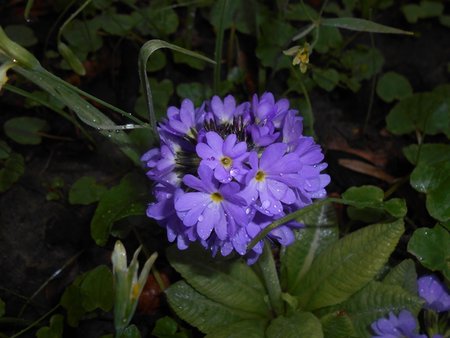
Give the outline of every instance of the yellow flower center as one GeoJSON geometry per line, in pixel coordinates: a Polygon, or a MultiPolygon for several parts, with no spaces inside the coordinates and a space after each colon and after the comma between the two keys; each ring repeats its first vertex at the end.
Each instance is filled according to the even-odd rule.
{"type": "Polygon", "coordinates": [[[266,174],[262,171],[260,170],[256,173],[255,178],[258,182],[261,182],[265,180],[265,178],[266,174]]]}
{"type": "Polygon", "coordinates": [[[224,199],[222,195],[218,192],[215,192],[211,194],[211,200],[216,203],[220,203],[224,199]]]}
{"type": "Polygon", "coordinates": [[[228,168],[229,167],[230,167],[232,163],[232,159],[228,157],[224,157],[220,160],[223,166],[228,168]]]}

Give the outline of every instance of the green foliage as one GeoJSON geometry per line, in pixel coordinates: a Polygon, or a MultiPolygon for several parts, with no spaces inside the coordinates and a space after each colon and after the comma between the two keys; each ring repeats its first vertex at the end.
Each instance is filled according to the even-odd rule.
{"type": "Polygon", "coordinates": [[[5,27],[5,31],[8,36],[13,40],[20,44],[21,46],[26,47],[30,47],[34,45],[38,42],[38,40],[35,35],[33,30],[29,27],[24,25],[9,25],[5,27]]]}
{"type": "Polygon", "coordinates": [[[188,336],[186,332],[178,332],[178,325],[176,321],[170,317],[166,316],[157,320],[155,326],[152,331],[152,335],[158,338],[188,338],[188,336]]]}
{"type": "Polygon", "coordinates": [[[345,311],[335,311],[337,312],[329,313],[321,317],[320,319],[324,335],[324,337],[329,338],[342,338],[355,337],[356,335],[355,330],[353,326],[353,322],[345,311]]]}
{"type": "Polygon", "coordinates": [[[382,33],[393,34],[413,34],[409,32],[395,28],[379,24],[368,20],[356,18],[349,18],[329,18],[321,20],[321,25],[328,26],[350,30],[362,32],[382,33]]]}
{"type": "Polygon", "coordinates": [[[402,221],[399,220],[391,223],[379,224],[368,226],[353,233],[332,244],[317,257],[311,267],[298,284],[300,286],[288,291],[298,297],[300,306],[305,309],[312,310],[337,304],[345,300],[363,287],[373,278],[388,259],[404,230],[402,221]]]}
{"type": "Polygon", "coordinates": [[[324,89],[329,92],[333,90],[335,88],[339,81],[339,74],[336,70],[331,68],[327,69],[324,69],[314,68],[313,73],[313,79],[319,87],[320,87],[324,89]]]}
{"type": "Polygon", "coordinates": [[[10,138],[16,142],[20,144],[26,144],[35,145],[40,144],[42,140],[41,133],[47,131],[49,128],[48,123],[44,120],[39,118],[31,117],[16,117],[10,119],[6,121],[3,127],[6,135],[10,138]]]}
{"type": "Polygon", "coordinates": [[[134,325],[130,325],[124,329],[124,331],[117,335],[117,338],[141,338],[141,335],[139,329],[134,325]]]}
{"type": "Polygon", "coordinates": [[[447,144],[433,143],[420,144],[422,145],[413,144],[403,148],[403,152],[408,161],[414,165],[423,164],[433,165],[442,161],[450,161],[450,145],[447,144]]]}
{"type": "Polygon", "coordinates": [[[7,158],[2,160],[2,166],[0,169],[0,192],[3,192],[9,189],[14,183],[18,181],[23,174],[25,169],[25,165],[23,156],[15,152],[11,152],[6,154],[7,158]]]}
{"type": "Polygon", "coordinates": [[[387,275],[383,279],[383,284],[400,286],[403,289],[413,295],[417,295],[417,275],[414,262],[410,259],[408,259],[403,261],[389,271],[387,275]]]}
{"type": "Polygon", "coordinates": [[[65,43],[61,42],[59,42],[57,46],[59,52],[63,58],[67,63],[71,69],[72,69],[79,75],[83,76],[87,73],[81,61],[80,60],[70,48],[65,43]]]}
{"type": "Polygon", "coordinates": [[[443,13],[444,7],[443,3],[432,1],[423,0],[418,4],[407,4],[402,7],[402,11],[406,18],[408,22],[412,23],[416,23],[420,19],[424,19],[439,16],[443,13]]]}
{"type": "Polygon", "coordinates": [[[36,334],[36,338],[59,338],[63,336],[63,332],[64,318],[62,315],[56,314],[58,315],[53,315],[50,320],[50,326],[48,327],[43,327],[38,330],[36,334]]]}
{"type": "Polygon", "coordinates": [[[146,186],[146,182],[144,177],[132,174],[129,174],[122,178],[121,182],[116,186],[103,193],[101,197],[93,218],[91,222],[91,235],[97,244],[102,246],[105,245],[109,236],[113,223],[128,216],[145,215],[145,198],[147,194],[146,186]]]}
{"type": "Polygon", "coordinates": [[[104,311],[109,311],[112,309],[113,301],[113,279],[112,274],[108,267],[101,265],[80,276],[66,289],[61,299],[61,305],[67,310],[67,323],[75,328],[86,313],[91,312],[97,309],[101,309],[104,311]]]}
{"type": "Polygon", "coordinates": [[[438,225],[431,229],[426,227],[415,230],[413,235],[408,244],[408,251],[417,257],[420,263],[424,266],[433,271],[439,270],[445,275],[447,279],[450,279],[450,267],[448,263],[450,259],[450,235],[448,229],[445,229],[443,225],[438,225]]]}
{"type": "Polygon", "coordinates": [[[193,82],[189,83],[183,83],[178,85],[176,89],[176,94],[181,98],[189,98],[193,101],[195,105],[199,105],[207,98],[211,96],[212,92],[211,88],[205,85],[198,82],[193,82]]]}
{"type": "Polygon", "coordinates": [[[395,100],[400,100],[411,95],[413,91],[411,86],[409,82],[403,75],[393,72],[387,72],[382,75],[378,81],[376,91],[379,97],[384,101],[389,103],[395,100]]]}
{"type": "Polygon", "coordinates": [[[78,204],[87,205],[99,201],[101,197],[105,192],[107,190],[105,186],[97,183],[94,177],[88,176],[83,176],[74,183],[71,188],[69,192],[69,203],[74,204],[78,204]]]}
{"type": "Polygon", "coordinates": [[[266,337],[269,338],[322,338],[324,337],[320,320],[310,312],[296,312],[289,316],[280,316],[273,320],[266,331],[266,337]]]}

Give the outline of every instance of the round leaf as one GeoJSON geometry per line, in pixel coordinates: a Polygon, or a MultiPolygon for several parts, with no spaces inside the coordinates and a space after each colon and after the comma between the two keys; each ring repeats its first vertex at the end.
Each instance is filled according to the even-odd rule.
{"type": "Polygon", "coordinates": [[[97,183],[94,177],[84,176],[77,180],[72,186],[69,192],[69,203],[74,204],[78,204],[87,205],[98,201],[102,195],[107,189],[104,186],[97,183]]]}
{"type": "Polygon", "coordinates": [[[19,44],[24,47],[30,47],[36,44],[38,41],[35,35],[33,30],[27,26],[23,25],[10,25],[5,27],[5,31],[6,33],[11,39],[19,44]]]}
{"type": "Polygon", "coordinates": [[[379,97],[386,102],[391,102],[397,99],[399,100],[411,95],[412,93],[412,88],[409,82],[403,75],[393,72],[389,72],[382,75],[377,84],[376,91],[379,97]]]}
{"type": "Polygon", "coordinates": [[[415,231],[408,244],[408,251],[417,257],[421,264],[433,271],[438,270],[443,272],[447,279],[450,279],[450,267],[448,263],[450,260],[450,234],[444,227],[437,225],[434,229],[426,228],[420,228],[415,231]]]}
{"type": "Polygon", "coordinates": [[[39,133],[48,130],[49,127],[47,122],[43,119],[32,117],[18,117],[7,120],[4,126],[4,130],[7,136],[16,142],[22,144],[36,145],[41,143],[42,139],[39,133]]]}

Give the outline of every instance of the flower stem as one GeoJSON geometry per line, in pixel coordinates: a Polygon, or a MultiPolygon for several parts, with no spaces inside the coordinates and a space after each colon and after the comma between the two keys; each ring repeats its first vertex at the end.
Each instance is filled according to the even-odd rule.
{"type": "Polygon", "coordinates": [[[214,69],[214,93],[218,93],[220,82],[221,64],[222,54],[224,35],[225,12],[226,12],[228,5],[228,0],[222,0],[220,12],[220,21],[218,29],[216,42],[215,49],[215,59],[216,63],[214,69]]]}

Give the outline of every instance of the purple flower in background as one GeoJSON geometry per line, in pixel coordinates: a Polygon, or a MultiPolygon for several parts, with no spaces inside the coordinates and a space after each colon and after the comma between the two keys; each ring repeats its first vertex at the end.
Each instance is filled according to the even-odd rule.
{"type": "Polygon", "coordinates": [[[371,328],[376,335],[372,336],[372,338],[427,338],[427,336],[415,333],[417,324],[414,316],[410,312],[406,310],[402,310],[397,317],[393,312],[389,312],[389,319],[381,318],[371,324],[371,328]]]}
{"type": "MultiPolygon", "coordinates": [[[[193,242],[198,242],[213,254],[229,255],[233,252],[246,257],[249,264],[254,263],[263,251],[263,241],[258,243],[247,253],[247,246],[260,232],[274,221],[297,209],[312,203],[314,198],[322,198],[326,196],[325,188],[330,180],[329,176],[321,173],[327,166],[321,149],[312,138],[303,136],[302,118],[290,107],[287,98],[276,101],[272,93],[265,93],[259,97],[255,94],[251,101],[238,104],[233,96],[229,95],[222,99],[216,96],[196,108],[190,99],[183,100],[180,108],[168,107],[167,119],[160,123],[158,129],[161,141],[160,146],[145,153],[141,159],[148,170],[147,175],[155,184],[152,191],[156,201],[148,205],[147,215],[166,228],[169,242],[176,241],[179,249],[185,249],[193,242]]],[[[290,222],[270,231],[267,237],[272,241],[286,246],[294,241],[295,236],[293,231],[301,225],[295,222],[290,222]]]]}
{"type": "Polygon", "coordinates": [[[417,282],[418,286],[418,292],[420,297],[426,301],[425,308],[433,310],[437,312],[442,312],[450,310],[450,296],[449,291],[443,283],[439,279],[436,275],[427,275],[419,278],[417,282]]]}

